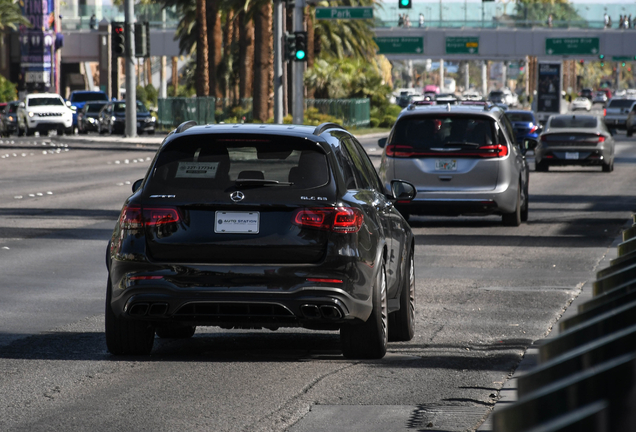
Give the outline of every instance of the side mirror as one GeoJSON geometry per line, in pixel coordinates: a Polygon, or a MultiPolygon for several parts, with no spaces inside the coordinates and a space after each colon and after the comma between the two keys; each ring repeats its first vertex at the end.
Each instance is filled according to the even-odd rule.
{"type": "Polygon", "coordinates": [[[384,148],[386,145],[388,138],[385,137],[378,140],[378,145],[380,148],[384,148]]]}
{"type": "Polygon", "coordinates": [[[417,192],[414,185],[408,182],[401,180],[391,180],[391,190],[393,199],[398,200],[402,200],[409,201],[415,198],[417,192]]]}
{"type": "Polygon", "coordinates": [[[143,179],[138,179],[140,180],[135,181],[132,186],[132,192],[135,193],[141,186],[143,182],[143,179]]]}
{"type": "Polygon", "coordinates": [[[20,102],[18,106],[21,108],[25,108],[25,104],[24,102],[20,102]]]}
{"type": "Polygon", "coordinates": [[[522,150],[523,148],[524,152],[524,153],[529,150],[533,150],[537,147],[538,143],[538,141],[534,139],[530,138],[527,138],[523,140],[522,150]]]}
{"type": "Polygon", "coordinates": [[[66,106],[70,108],[71,106],[71,102],[67,100],[66,103],[65,101],[66,106]]]}

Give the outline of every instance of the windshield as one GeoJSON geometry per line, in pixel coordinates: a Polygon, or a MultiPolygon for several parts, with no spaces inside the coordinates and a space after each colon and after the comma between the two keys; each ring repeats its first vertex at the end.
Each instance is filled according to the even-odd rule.
{"type": "Polygon", "coordinates": [[[82,93],[73,93],[70,98],[70,102],[77,102],[98,101],[108,101],[106,94],[101,92],[84,92],[82,93]]]}
{"type": "MultiPolygon", "coordinates": [[[[114,112],[121,113],[126,111],[126,103],[124,102],[118,102],[114,104],[114,112]]],[[[137,112],[140,113],[147,113],[148,109],[146,107],[142,102],[138,101],[137,102],[137,112]]]]}
{"type": "Polygon", "coordinates": [[[630,108],[636,101],[636,100],[630,99],[614,99],[609,102],[608,108],[630,108]]]}
{"type": "Polygon", "coordinates": [[[7,106],[8,113],[16,113],[17,111],[18,106],[16,102],[15,104],[12,103],[7,106]]]}
{"type": "Polygon", "coordinates": [[[105,104],[106,103],[90,103],[85,106],[85,111],[88,113],[97,113],[102,109],[105,104]]]}
{"type": "Polygon", "coordinates": [[[470,143],[482,146],[494,143],[492,120],[485,117],[455,116],[439,116],[414,117],[410,116],[399,120],[391,137],[391,144],[407,145],[420,150],[449,146],[465,143],[470,143]]]}
{"type": "Polygon", "coordinates": [[[61,98],[57,97],[40,97],[34,98],[27,99],[28,106],[32,107],[37,106],[64,106],[64,103],[61,98]]]}
{"type": "Polygon", "coordinates": [[[507,116],[511,122],[525,122],[534,123],[534,119],[532,114],[530,113],[513,113],[507,112],[507,116]]]}
{"type": "Polygon", "coordinates": [[[549,128],[597,128],[597,118],[593,116],[559,116],[550,118],[549,128]]]}

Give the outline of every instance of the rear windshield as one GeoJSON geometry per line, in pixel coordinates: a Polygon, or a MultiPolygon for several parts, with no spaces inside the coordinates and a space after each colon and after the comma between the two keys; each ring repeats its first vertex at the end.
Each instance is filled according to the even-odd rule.
{"type": "Polygon", "coordinates": [[[220,135],[214,136],[190,136],[186,139],[174,140],[159,156],[153,172],[148,181],[148,194],[174,195],[183,196],[203,190],[216,191],[224,191],[231,187],[303,189],[315,188],[327,184],[329,180],[329,173],[326,156],[316,145],[305,140],[287,137],[276,137],[248,136],[244,138],[220,135]]]}
{"type": "Polygon", "coordinates": [[[496,140],[493,131],[493,120],[486,117],[462,116],[452,116],[436,115],[438,116],[414,117],[410,116],[399,120],[394,129],[391,140],[391,144],[409,145],[416,149],[426,150],[432,148],[436,148],[459,143],[473,143],[481,146],[493,144],[496,140]]]}
{"type": "MultiPolygon", "coordinates": [[[[122,113],[126,111],[126,103],[124,102],[118,102],[114,104],[114,112],[121,113],[122,113]]],[[[137,100],[137,110],[135,110],[139,113],[146,113],[149,111],[148,110],[145,105],[141,102],[137,100]]]]}
{"type": "Polygon", "coordinates": [[[592,116],[558,116],[550,119],[549,127],[554,128],[597,128],[597,118],[592,116]]]}
{"type": "Polygon", "coordinates": [[[609,102],[608,108],[630,108],[636,101],[636,100],[630,99],[614,99],[609,102]]]}
{"type": "Polygon", "coordinates": [[[77,102],[98,101],[108,101],[107,95],[101,92],[88,92],[86,93],[78,93],[72,94],[70,98],[71,102],[77,102]]]}
{"type": "Polygon", "coordinates": [[[16,113],[17,111],[18,105],[16,104],[9,104],[7,108],[8,108],[8,113],[16,113]]]}
{"type": "Polygon", "coordinates": [[[534,122],[534,118],[532,114],[530,113],[513,113],[508,112],[506,115],[512,123],[513,122],[534,122]]]}

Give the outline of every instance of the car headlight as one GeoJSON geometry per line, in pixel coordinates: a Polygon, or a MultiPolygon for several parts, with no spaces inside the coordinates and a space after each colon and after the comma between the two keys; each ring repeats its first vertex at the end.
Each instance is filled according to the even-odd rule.
{"type": "Polygon", "coordinates": [[[29,111],[28,114],[28,116],[32,118],[34,116],[34,112],[29,111]]]}
{"type": "Polygon", "coordinates": [[[12,122],[13,120],[14,122],[14,120],[13,116],[9,116],[8,119],[8,120],[12,122]]]}
{"type": "Polygon", "coordinates": [[[95,123],[95,119],[90,117],[87,119],[89,123],[95,123]]]}

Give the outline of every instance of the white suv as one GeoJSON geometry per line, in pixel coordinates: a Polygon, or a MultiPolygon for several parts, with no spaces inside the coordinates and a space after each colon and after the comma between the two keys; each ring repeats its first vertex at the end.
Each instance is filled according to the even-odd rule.
{"type": "Polygon", "coordinates": [[[45,132],[52,130],[57,130],[59,136],[65,131],[69,135],[72,131],[72,112],[71,108],[67,106],[64,100],[60,95],[53,93],[29,94],[23,101],[19,103],[17,114],[18,127],[18,136],[27,135],[33,135],[34,131],[45,132]]]}

